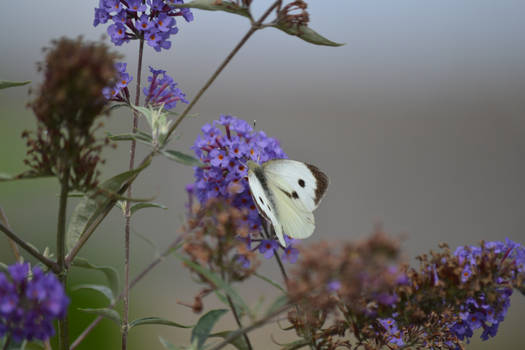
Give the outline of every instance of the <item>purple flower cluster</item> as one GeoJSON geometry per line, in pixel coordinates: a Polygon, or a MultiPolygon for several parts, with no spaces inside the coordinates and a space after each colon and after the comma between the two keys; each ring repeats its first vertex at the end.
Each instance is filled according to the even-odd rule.
{"type": "MultiPolygon", "coordinates": [[[[200,203],[204,204],[211,198],[221,197],[227,199],[236,207],[248,211],[245,219],[248,223],[251,233],[259,233],[262,227],[259,215],[251,196],[247,179],[248,169],[245,164],[247,160],[251,160],[262,163],[272,159],[287,158],[276,139],[269,137],[262,131],[255,132],[247,121],[226,115],[211,124],[206,124],[201,128],[202,134],[198,136],[192,148],[197,156],[206,167],[195,167],[195,181],[194,192],[200,203]],[[225,131],[221,130],[220,126],[224,127],[225,131]]],[[[252,249],[251,240],[247,240],[247,247],[251,250],[257,250],[267,258],[271,258],[281,246],[275,240],[262,240],[259,245],[252,249]]],[[[283,253],[283,260],[293,263],[297,260],[299,251],[292,246],[293,240],[286,237],[287,247],[283,253]]],[[[238,259],[241,263],[246,260],[241,257],[238,259]]]]}
{"type": "Polygon", "coordinates": [[[189,103],[185,98],[185,94],[178,88],[176,87],[177,83],[175,83],[173,78],[166,74],[166,71],[162,70],[155,70],[150,66],[149,68],[152,74],[148,79],[149,86],[144,88],[143,91],[146,96],[146,105],[158,106],[163,105],[165,109],[170,109],[175,107],[178,101],[185,103],[189,103]]]}
{"type": "Polygon", "coordinates": [[[129,102],[129,98],[130,96],[128,86],[133,78],[130,74],[126,72],[127,67],[127,63],[121,62],[117,62],[115,66],[119,75],[117,82],[114,86],[110,87],[105,87],[102,92],[106,99],[113,101],[124,102],[129,102]]]}
{"type": "MultiPolygon", "coordinates": [[[[506,282],[497,277],[496,283],[501,285],[499,292],[499,298],[495,302],[487,300],[483,294],[475,298],[469,298],[466,303],[461,306],[462,311],[460,314],[461,321],[454,324],[451,329],[461,340],[465,339],[468,341],[473,335],[473,331],[482,328],[483,332],[481,337],[484,341],[495,336],[498,330],[499,325],[504,319],[510,304],[510,297],[513,290],[506,282]]],[[[483,250],[490,251],[503,260],[514,261],[520,274],[525,273],[525,248],[518,244],[508,239],[504,242],[486,242],[483,247],[475,246],[466,246],[458,247],[454,253],[464,265],[461,277],[463,284],[467,281],[477,267],[483,250]]]]}
{"type": "Polygon", "coordinates": [[[112,21],[107,30],[112,42],[118,46],[132,39],[143,38],[152,47],[157,51],[170,48],[172,43],[168,40],[170,35],[178,33],[175,17],[181,16],[188,22],[193,21],[193,15],[189,8],[185,8],[177,9],[171,5],[182,4],[184,0],[99,0],[99,6],[95,10],[94,26],[112,21]]]}
{"type": "Polygon", "coordinates": [[[45,340],[54,335],[53,321],[58,318],[64,318],[69,301],[61,284],[54,274],[50,273],[44,274],[39,267],[30,268],[29,263],[18,263],[8,267],[8,274],[0,273],[0,337],[8,333],[17,341],[34,339],[45,340]]]}

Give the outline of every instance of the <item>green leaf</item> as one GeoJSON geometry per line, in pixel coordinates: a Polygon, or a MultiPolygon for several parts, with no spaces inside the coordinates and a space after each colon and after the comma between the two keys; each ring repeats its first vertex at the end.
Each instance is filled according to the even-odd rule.
{"type": "Polygon", "coordinates": [[[259,274],[257,272],[253,274],[260,279],[261,279],[266,282],[278,289],[284,293],[286,293],[286,292],[283,287],[280,286],[280,285],[269,278],[259,274]]]}
{"type": "Polygon", "coordinates": [[[286,295],[282,295],[276,298],[276,299],[270,306],[267,310],[265,315],[269,315],[276,311],[288,303],[288,298],[286,295]]]}
{"type": "Polygon", "coordinates": [[[121,108],[124,107],[132,107],[127,103],[115,103],[113,104],[112,104],[104,110],[104,113],[108,113],[121,108]]]}
{"type": "Polygon", "coordinates": [[[120,288],[119,277],[118,273],[116,269],[110,266],[98,266],[90,263],[85,259],[80,257],[76,257],[73,262],[73,266],[84,268],[91,269],[103,272],[107,279],[114,298],[120,293],[120,288]]]}
{"type": "Polygon", "coordinates": [[[164,150],[160,152],[169,159],[181,164],[191,166],[196,166],[201,167],[205,165],[198,159],[190,155],[174,150],[164,150]]]}
{"type": "Polygon", "coordinates": [[[246,7],[242,7],[233,2],[229,1],[221,0],[194,0],[190,2],[183,4],[176,4],[172,6],[179,8],[192,8],[210,11],[223,11],[243,16],[251,19],[250,10],[246,7]]]}
{"type": "Polygon", "coordinates": [[[134,140],[140,142],[150,145],[152,144],[152,140],[151,136],[145,133],[141,132],[136,132],[138,133],[126,133],[118,134],[114,135],[110,133],[107,134],[109,139],[113,141],[130,141],[134,140]]]}
{"type": "Polygon", "coordinates": [[[82,285],[77,285],[72,288],[73,292],[82,289],[89,289],[97,291],[104,295],[109,301],[111,303],[109,304],[113,304],[115,300],[115,296],[112,290],[108,287],[104,285],[92,284],[80,284],[82,285]]]}
{"type": "Polygon", "coordinates": [[[79,310],[88,313],[96,314],[104,317],[109,319],[113,321],[119,326],[121,325],[121,319],[119,314],[116,310],[107,308],[79,308],[79,310]]]}
{"type": "Polygon", "coordinates": [[[233,303],[236,308],[243,311],[248,314],[252,313],[249,308],[246,304],[242,298],[235,290],[235,289],[222,279],[219,275],[212,271],[182,256],[177,253],[173,253],[177,258],[181,260],[189,267],[202,275],[210,281],[216,286],[224,291],[231,298],[233,303]]]}
{"type": "Polygon", "coordinates": [[[121,173],[107,180],[100,185],[100,190],[95,190],[84,198],[76,207],[73,212],[68,224],[68,229],[66,237],[66,242],[68,253],[74,247],[82,235],[92,222],[104,209],[113,199],[104,192],[121,194],[121,188],[125,182],[135,177],[150,164],[150,160],[141,166],[135,169],[121,173]]]}
{"type": "Polygon", "coordinates": [[[32,82],[30,81],[24,81],[20,82],[10,81],[0,80],[0,89],[4,89],[12,87],[27,85],[28,84],[32,82]]]}
{"type": "Polygon", "coordinates": [[[12,175],[4,173],[0,173],[0,182],[5,181],[22,180],[31,179],[42,178],[51,177],[54,175],[50,174],[36,174],[32,172],[28,171],[16,175],[12,175]]]}
{"type": "Polygon", "coordinates": [[[136,326],[147,325],[163,325],[176,327],[181,328],[191,328],[194,326],[192,325],[190,326],[184,325],[171,321],[156,317],[146,317],[144,318],[136,319],[129,323],[129,327],[130,329],[136,326]]]}
{"type": "Polygon", "coordinates": [[[197,350],[201,350],[211,331],[217,320],[229,311],[226,309],[219,309],[215,310],[211,310],[200,318],[195,326],[192,331],[191,337],[191,341],[192,345],[196,340],[197,347],[196,345],[197,350]]]}
{"type": "Polygon", "coordinates": [[[38,343],[34,341],[32,342],[27,343],[24,349],[25,350],[45,350],[45,347],[43,343],[39,342],[38,343]]]}
{"type": "Polygon", "coordinates": [[[296,36],[303,40],[313,44],[327,46],[331,46],[335,47],[345,45],[341,43],[334,42],[322,36],[310,28],[304,25],[300,26],[295,25],[291,25],[287,23],[278,23],[270,26],[283,31],[290,35],[296,36]]]}
{"type": "MultiPolygon", "coordinates": [[[[248,344],[247,344],[245,339],[244,336],[240,335],[234,339],[230,341],[230,344],[234,346],[236,349],[241,350],[248,350],[249,348],[248,344]]],[[[210,337],[219,337],[225,339],[232,333],[234,333],[234,331],[224,331],[222,332],[214,333],[209,336],[210,337]]]]}
{"type": "Polygon", "coordinates": [[[167,341],[161,337],[159,335],[159,340],[161,344],[162,344],[165,349],[170,350],[182,350],[186,349],[184,347],[176,346],[175,346],[167,341]]]}
{"type": "Polygon", "coordinates": [[[146,202],[142,203],[138,203],[131,206],[130,210],[131,214],[133,214],[137,211],[141,209],[148,208],[157,208],[164,209],[164,210],[168,209],[167,207],[161,204],[150,202],[146,202]]]}

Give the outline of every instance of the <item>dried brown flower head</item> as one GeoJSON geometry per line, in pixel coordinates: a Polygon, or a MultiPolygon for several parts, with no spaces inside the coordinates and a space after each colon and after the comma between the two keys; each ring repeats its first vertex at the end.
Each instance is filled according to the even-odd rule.
{"type": "Polygon", "coordinates": [[[30,166],[32,174],[63,176],[64,172],[71,170],[69,180],[71,189],[86,190],[95,187],[97,174],[96,166],[100,159],[101,148],[107,141],[97,141],[92,133],[101,125],[95,125],[95,120],[102,112],[107,103],[102,93],[103,88],[111,85],[116,77],[114,62],[119,56],[111,51],[106,45],[97,43],[86,43],[81,38],[75,39],[63,38],[52,42],[51,47],[43,49],[46,54],[45,62],[39,64],[39,70],[44,73],[44,81],[40,87],[36,98],[30,105],[37,118],[37,129],[35,134],[24,132],[23,137],[27,138],[29,150],[25,163],[30,166]]]}

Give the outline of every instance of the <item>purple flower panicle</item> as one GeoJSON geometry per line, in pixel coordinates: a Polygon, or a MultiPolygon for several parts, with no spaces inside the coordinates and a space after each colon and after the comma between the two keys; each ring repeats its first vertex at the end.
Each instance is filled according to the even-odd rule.
{"type": "Polygon", "coordinates": [[[163,105],[165,109],[170,109],[176,107],[177,102],[189,103],[185,98],[185,94],[178,88],[176,83],[173,78],[166,74],[166,71],[162,70],[155,70],[150,65],[149,69],[152,74],[148,79],[149,85],[142,90],[146,96],[146,105],[158,106],[163,105]]]}
{"type": "Polygon", "coordinates": [[[69,303],[69,299],[65,293],[64,288],[53,273],[44,273],[37,265],[31,269],[28,263],[18,263],[8,267],[8,273],[0,273],[0,338],[8,333],[17,341],[38,339],[45,340],[54,335],[53,321],[65,317],[69,303]]]}
{"type": "MultiPolygon", "coordinates": [[[[202,205],[212,198],[220,197],[230,201],[236,208],[247,211],[245,218],[252,234],[259,234],[262,227],[259,215],[251,196],[247,179],[248,169],[245,162],[250,160],[262,163],[272,159],[278,159],[287,158],[276,139],[269,137],[262,131],[255,132],[246,121],[227,115],[222,115],[219,120],[210,124],[206,124],[201,128],[202,134],[198,136],[192,148],[196,155],[206,166],[195,168],[195,180],[194,193],[202,205]]],[[[281,248],[277,241],[269,240],[263,240],[260,244],[251,250],[257,250],[267,258],[271,257],[281,248]]],[[[293,245],[293,239],[286,237],[287,246],[282,255],[284,261],[292,263],[296,262],[299,252],[293,245]]],[[[151,86],[155,77],[155,70],[151,69],[154,74],[150,81],[151,86]]],[[[157,76],[164,72],[160,71],[157,76]]]]}
{"type": "Polygon", "coordinates": [[[141,0],[99,0],[99,6],[95,9],[94,26],[108,22],[112,22],[108,27],[107,31],[113,43],[118,46],[128,42],[133,39],[144,38],[151,47],[158,51],[171,48],[170,35],[178,33],[175,18],[181,16],[188,22],[193,21],[193,15],[190,9],[186,8],[178,9],[169,5],[182,4],[184,0],[148,0],[145,2],[141,0]]]}
{"type": "Polygon", "coordinates": [[[126,72],[127,67],[127,63],[121,62],[117,62],[115,66],[119,74],[117,81],[114,86],[109,87],[105,87],[102,91],[103,95],[107,100],[121,102],[129,102],[130,98],[130,95],[128,87],[133,78],[130,74],[126,72]]]}

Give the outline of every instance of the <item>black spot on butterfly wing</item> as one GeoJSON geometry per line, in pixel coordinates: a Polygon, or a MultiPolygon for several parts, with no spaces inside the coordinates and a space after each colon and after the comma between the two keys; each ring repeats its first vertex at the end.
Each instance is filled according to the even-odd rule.
{"type": "MultiPolygon", "coordinates": [[[[315,197],[314,201],[316,205],[319,203],[327,189],[329,182],[327,175],[322,172],[319,168],[310,164],[306,164],[306,165],[313,175],[316,180],[315,189],[315,197]]],[[[301,185],[301,183],[298,184],[301,185]]]]}
{"type": "Polygon", "coordinates": [[[303,179],[299,179],[298,182],[298,183],[303,189],[305,186],[305,181],[303,179]]]}
{"type": "Polygon", "coordinates": [[[295,191],[293,191],[291,196],[295,199],[298,199],[299,197],[298,193],[295,191]]]}

